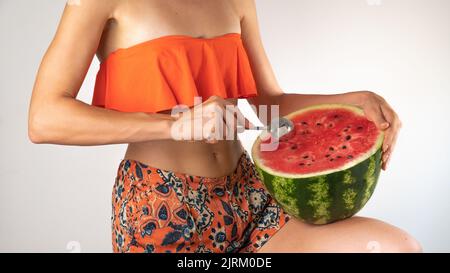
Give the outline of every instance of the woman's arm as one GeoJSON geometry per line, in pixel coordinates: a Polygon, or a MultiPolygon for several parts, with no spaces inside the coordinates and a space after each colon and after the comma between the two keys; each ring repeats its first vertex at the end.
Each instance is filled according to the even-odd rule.
{"type": "Polygon", "coordinates": [[[55,36],[43,59],[38,72],[32,95],[29,112],[29,139],[35,143],[49,143],[71,145],[95,145],[138,142],[157,139],[170,139],[170,128],[172,121],[171,115],[136,113],[124,113],[88,105],[76,99],[77,94],[95,54],[105,25],[113,16],[116,0],[82,0],[79,5],[66,5],[62,18],[55,36]]]}
{"type": "Polygon", "coordinates": [[[255,4],[254,0],[240,0],[239,4],[241,16],[241,25],[243,41],[249,57],[258,91],[258,96],[248,99],[249,102],[257,107],[260,105],[278,105],[281,116],[310,105],[325,103],[343,103],[355,105],[361,107],[365,112],[368,119],[373,120],[380,129],[385,130],[385,138],[383,144],[383,169],[386,169],[389,158],[394,148],[401,123],[396,113],[384,99],[373,92],[367,91],[348,92],[341,94],[326,95],[304,94],[285,94],[279,86],[272,69],[262,44],[259,29],[255,4]]]}

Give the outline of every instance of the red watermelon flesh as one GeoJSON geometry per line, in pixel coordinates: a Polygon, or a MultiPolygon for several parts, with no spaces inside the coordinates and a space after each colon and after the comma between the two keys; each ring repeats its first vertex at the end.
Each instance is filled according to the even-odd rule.
{"type": "Polygon", "coordinates": [[[363,156],[373,148],[376,143],[380,133],[373,122],[368,120],[365,116],[345,108],[336,108],[311,110],[290,117],[294,124],[294,133],[280,139],[278,148],[273,151],[259,151],[259,160],[268,168],[275,170],[282,173],[288,173],[292,175],[318,173],[334,169],[340,169],[363,156]]]}

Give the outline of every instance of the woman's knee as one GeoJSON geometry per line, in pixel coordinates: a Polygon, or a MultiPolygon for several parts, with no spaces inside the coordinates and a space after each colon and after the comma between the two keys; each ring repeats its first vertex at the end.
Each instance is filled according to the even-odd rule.
{"type": "Polygon", "coordinates": [[[396,228],[398,230],[393,230],[390,235],[388,239],[384,243],[384,247],[381,243],[381,252],[422,252],[422,248],[419,242],[413,237],[404,231],[396,228]]]}
{"type": "Polygon", "coordinates": [[[350,220],[354,221],[357,229],[361,232],[360,240],[367,242],[366,247],[368,252],[422,252],[422,248],[419,242],[409,234],[401,229],[379,220],[372,219],[368,218],[356,217],[350,220]]]}
{"type": "Polygon", "coordinates": [[[294,219],[288,222],[261,250],[261,252],[421,252],[421,247],[417,240],[404,231],[387,223],[373,219],[361,217],[354,217],[348,219],[327,225],[319,226],[308,225],[294,219]]]}

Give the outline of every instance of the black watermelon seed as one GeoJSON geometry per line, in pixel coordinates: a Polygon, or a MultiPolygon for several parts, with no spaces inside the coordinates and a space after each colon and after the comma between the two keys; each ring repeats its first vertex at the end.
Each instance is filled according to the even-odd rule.
{"type": "Polygon", "coordinates": [[[338,159],[342,158],[342,156],[337,156],[338,159]]]}
{"type": "Polygon", "coordinates": [[[330,157],[330,154],[326,154],[325,157],[328,157],[326,158],[330,157]]]}
{"type": "Polygon", "coordinates": [[[347,140],[347,141],[351,139],[351,136],[349,135],[347,135],[345,139],[347,140]]]}
{"type": "Polygon", "coordinates": [[[304,163],[300,163],[299,166],[304,166],[306,164],[304,163]]]}
{"type": "Polygon", "coordinates": [[[339,118],[339,115],[334,115],[335,120],[336,119],[339,118]]]}
{"type": "Polygon", "coordinates": [[[291,146],[291,149],[294,150],[298,148],[299,147],[295,144],[291,146]]]}
{"type": "Polygon", "coordinates": [[[344,145],[343,144],[342,149],[346,149],[347,147],[348,146],[344,145]]]}
{"type": "Polygon", "coordinates": [[[317,126],[321,126],[323,124],[319,123],[316,123],[317,126]]]}
{"type": "Polygon", "coordinates": [[[348,155],[347,157],[348,159],[352,159],[354,157],[352,155],[348,155]]]}
{"type": "Polygon", "coordinates": [[[362,130],[364,128],[361,126],[359,126],[358,125],[357,130],[362,130]]]}
{"type": "Polygon", "coordinates": [[[330,152],[331,151],[334,151],[334,148],[333,147],[329,147],[330,152]]]}
{"type": "Polygon", "coordinates": [[[310,162],[309,164],[308,162],[307,166],[311,166],[310,162]]]}
{"type": "Polygon", "coordinates": [[[345,127],[344,132],[348,132],[348,130],[350,129],[346,128],[345,127]]]}
{"type": "Polygon", "coordinates": [[[328,127],[331,128],[334,126],[331,124],[329,124],[328,127]]]}
{"type": "Polygon", "coordinates": [[[328,160],[330,161],[334,161],[334,159],[332,158],[330,159],[328,160]]]}
{"type": "Polygon", "coordinates": [[[308,125],[308,123],[304,121],[302,121],[301,124],[304,125],[308,125]]]}
{"type": "Polygon", "coordinates": [[[310,156],[306,155],[302,157],[305,159],[310,158],[308,157],[310,156]]]}

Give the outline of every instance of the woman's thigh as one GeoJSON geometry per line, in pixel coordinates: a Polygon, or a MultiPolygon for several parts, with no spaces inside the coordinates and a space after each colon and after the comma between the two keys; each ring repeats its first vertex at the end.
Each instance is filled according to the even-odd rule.
{"type": "Polygon", "coordinates": [[[261,248],[259,252],[360,252],[420,252],[421,248],[418,242],[403,230],[381,221],[373,219],[360,217],[353,217],[348,219],[327,225],[316,226],[303,223],[293,218],[279,231],[261,248]]]}

